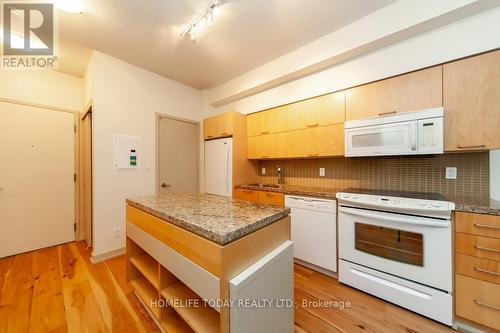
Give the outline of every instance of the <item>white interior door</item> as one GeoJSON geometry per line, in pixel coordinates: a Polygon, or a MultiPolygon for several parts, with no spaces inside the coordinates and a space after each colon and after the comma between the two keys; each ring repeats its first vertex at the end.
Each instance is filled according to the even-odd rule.
{"type": "Polygon", "coordinates": [[[199,129],[199,125],[195,123],[163,117],[159,117],[158,136],[159,182],[159,192],[171,191],[174,192],[198,192],[199,129]]]}
{"type": "Polygon", "coordinates": [[[70,113],[0,102],[0,257],[3,257],[67,242],[74,241],[74,144],[74,115],[70,113]]]}

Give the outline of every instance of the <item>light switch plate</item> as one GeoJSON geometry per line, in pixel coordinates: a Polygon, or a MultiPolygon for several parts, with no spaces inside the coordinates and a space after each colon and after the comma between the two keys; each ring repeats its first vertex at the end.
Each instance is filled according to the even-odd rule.
{"type": "Polygon", "coordinates": [[[261,175],[266,175],[267,172],[266,167],[262,167],[261,170],[261,175]]]}
{"type": "Polygon", "coordinates": [[[450,179],[452,180],[457,179],[457,167],[446,167],[446,172],[445,177],[446,179],[450,179]]]}
{"type": "Polygon", "coordinates": [[[319,168],[319,175],[320,177],[324,177],[326,176],[326,172],[325,168],[319,168]]]}

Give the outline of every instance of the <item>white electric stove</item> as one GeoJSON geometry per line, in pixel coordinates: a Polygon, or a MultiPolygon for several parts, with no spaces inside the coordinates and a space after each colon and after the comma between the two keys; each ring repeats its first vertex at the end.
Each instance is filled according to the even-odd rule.
{"type": "Polygon", "coordinates": [[[392,192],[384,193],[365,190],[353,190],[348,192],[336,193],[339,204],[339,281],[448,325],[452,325],[452,237],[451,218],[455,205],[434,194],[392,192]]]}

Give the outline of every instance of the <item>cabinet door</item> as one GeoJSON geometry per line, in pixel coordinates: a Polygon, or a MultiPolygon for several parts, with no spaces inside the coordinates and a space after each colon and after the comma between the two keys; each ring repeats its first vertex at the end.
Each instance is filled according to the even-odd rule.
{"type": "Polygon", "coordinates": [[[251,114],[247,116],[247,135],[250,136],[264,135],[276,133],[286,131],[288,127],[288,115],[290,107],[289,105],[287,105],[251,114]]]}
{"type": "Polygon", "coordinates": [[[284,195],[283,193],[279,193],[262,191],[258,191],[258,203],[264,205],[270,205],[284,207],[284,195]]]}
{"type": "Polygon", "coordinates": [[[392,78],[353,88],[346,91],[346,120],[354,120],[401,112],[415,111],[429,108],[442,106],[442,66],[434,67],[406,74],[392,78]]]}
{"type": "Polygon", "coordinates": [[[302,129],[341,123],[345,122],[345,91],[342,91],[334,93],[309,99],[289,105],[289,111],[287,115],[287,120],[288,130],[302,129]]]}
{"type": "Polygon", "coordinates": [[[233,197],[239,199],[249,201],[257,203],[258,201],[258,191],[251,190],[245,189],[235,189],[233,197]]]}
{"type": "Polygon", "coordinates": [[[313,157],[342,156],[344,155],[344,124],[336,124],[332,125],[312,128],[287,132],[287,158],[313,157]]]}
{"type": "Polygon", "coordinates": [[[498,109],[500,102],[500,51],[489,53],[446,64],[443,71],[445,123],[445,151],[456,151],[500,148],[500,113],[498,109]]]}
{"type": "Polygon", "coordinates": [[[286,133],[274,133],[276,134],[263,135],[255,136],[247,138],[247,155],[248,159],[261,159],[282,158],[286,158],[286,133]]]}
{"type": "Polygon", "coordinates": [[[233,116],[233,112],[227,112],[222,114],[211,117],[204,120],[204,139],[212,139],[214,138],[231,136],[233,133],[233,122],[234,118],[233,116]]]}

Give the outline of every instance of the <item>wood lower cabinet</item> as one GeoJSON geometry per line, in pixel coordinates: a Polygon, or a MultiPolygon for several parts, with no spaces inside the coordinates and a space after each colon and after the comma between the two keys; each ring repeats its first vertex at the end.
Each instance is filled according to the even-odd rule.
{"type": "Polygon", "coordinates": [[[235,189],[233,197],[239,199],[253,202],[265,205],[272,205],[277,206],[284,207],[284,194],[275,192],[262,191],[243,189],[235,189]]]}
{"type": "Polygon", "coordinates": [[[500,102],[500,51],[493,52],[445,64],[443,68],[443,89],[445,117],[445,151],[462,151],[500,148],[500,113],[498,109],[500,102]]]}
{"type": "Polygon", "coordinates": [[[262,191],[258,191],[258,202],[259,204],[276,206],[284,207],[284,194],[282,193],[270,192],[262,191]]]}
{"type": "Polygon", "coordinates": [[[500,285],[479,280],[460,275],[456,275],[455,284],[456,282],[456,314],[461,317],[500,331],[500,285]]]}
{"type": "Polygon", "coordinates": [[[500,331],[500,236],[497,232],[500,225],[500,216],[495,216],[456,212],[455,217],[456,232],[455,237],[455,295],[456,315],[460,317],[500,331]]]}
{"type": "Polygon", "coordinates": [[[246,189],[235,189],[233,193],[233,197],[239,199],[253,202],[258,203],[258,191],[246,189]]]}
{"type": "Polygon", "coordinates": [[[205,119],[203,124],[204,132],[204,139],[208,140],[211,139],[223,137],[227,137],[233,135],[234,128],[234,124],[235,112],[228,112],[218,115],[205,119]]]}
{"type": "Polygon", "coordinates": [[[401,112],[415,111],[435,107],[439,107],[443,105],[442,94],[442,66],[438,66],[425,69],[391,78],[349,89],[346,92],[346,121],[354,120],[401,112]]]}

